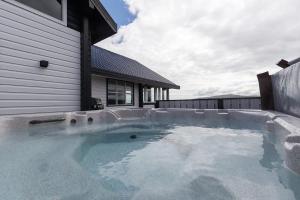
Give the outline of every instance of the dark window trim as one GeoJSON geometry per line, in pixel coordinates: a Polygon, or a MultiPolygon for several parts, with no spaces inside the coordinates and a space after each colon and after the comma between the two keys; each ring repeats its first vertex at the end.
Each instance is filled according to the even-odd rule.
{"type": "MultiPolygon", "coordinates": [[[[109,107],[115,107],[130,106],[134,106],[135,104],[135,83],[128,81],[126,81],[118,79],[110,78],[106,78],[106,106],[109,107]],[[117,81],[121,81],[125,82],[125,86],[127,82],[128,83],[129,83],[133,85],[132,98],[132,104],[126,104],[112,105],[108,104],[108,81],[110,80],[117,81]]],[[[125,94],[125,99],[126,97],[126,93],[125,94]]],[[[125,101],[126,103],[126,98],[125,101]]],[[[126,91],[126,87],[125,90],[126,91]]]]}
{"type": "Polygon", "coordinates": [[[23,3],[16,0],[12,0],[14,1],[7,1],[7,2],[17,6],[32,13],[47,19],[60,24],[67,26],[67,0],[62,0],[62,19],[57,18],[51,15],[39,10],[28,5],[23,3]]]}

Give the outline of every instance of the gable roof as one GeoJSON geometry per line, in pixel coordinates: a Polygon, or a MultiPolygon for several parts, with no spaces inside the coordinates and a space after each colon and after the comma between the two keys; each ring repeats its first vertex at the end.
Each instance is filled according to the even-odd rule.
{"type": "Polygon", "coordinates": [[[129,58],[112,52],[96,46],[92,46],[91,52],[92,64],[92,72],[97,74],[98,73],[105,75],[112,76],[118,78],[122,78],[128,80],[134,81],[140,83],[146,84],[150,86],[154,86],[167,88],[180,89],[180,86],[179,86],[158,74],[135,60],[129,58]]]}

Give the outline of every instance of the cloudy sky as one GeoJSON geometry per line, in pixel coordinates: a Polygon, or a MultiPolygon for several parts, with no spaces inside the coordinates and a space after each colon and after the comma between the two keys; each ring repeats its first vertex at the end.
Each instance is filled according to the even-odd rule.
{"type": "Polygon", "coordinates": [[[274,64],[282,58],[290,60],[300,56],[300,39],[299,35],[300,31],[299,14],[300,0],[185,0],[102,0],[104,4],[117,22],[120,28],[116,35],[97,44],[100,46],[120,54],[133,58],[172,81],[181,86],[181,90],[171,90],[172,99],[203,97],[226,94],[253,95],[259,95],[256,74],[267,71],[274,73],[281,69],[274,64]]]}

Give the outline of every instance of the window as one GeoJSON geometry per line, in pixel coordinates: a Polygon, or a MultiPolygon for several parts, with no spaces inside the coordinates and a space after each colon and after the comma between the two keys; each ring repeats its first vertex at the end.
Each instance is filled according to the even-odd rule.
{"type": "Polygon", "coordinates": [[[133,90],[134,88],[134,84],[129,82],[111,79],[108,79],[107,82],[107,105],[109,106],[128,105],[133,105],[134,94],[133,90]]]}
{"type": "Polygon", "coordinates": [[[64,0],[15,0],[30,7],[42,12],[60,20],[63,20],[63,10],[62,1],[64,0]]]}

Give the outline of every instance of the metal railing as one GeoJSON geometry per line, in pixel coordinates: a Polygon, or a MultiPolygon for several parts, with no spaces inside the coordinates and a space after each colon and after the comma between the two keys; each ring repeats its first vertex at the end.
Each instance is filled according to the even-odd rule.
{"type": "Polygon", "coordinates": [[[158,108],[181,108],[202,109],[261,109],[261,98],[259,97],[239,97],[237,98],[212,98],[198,99],[176,100],[162,100],[156,101],[155,107],[158,108]]]}

